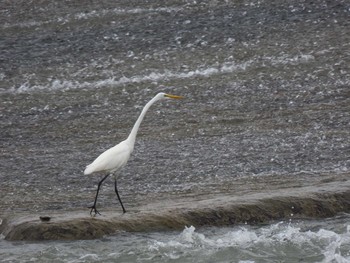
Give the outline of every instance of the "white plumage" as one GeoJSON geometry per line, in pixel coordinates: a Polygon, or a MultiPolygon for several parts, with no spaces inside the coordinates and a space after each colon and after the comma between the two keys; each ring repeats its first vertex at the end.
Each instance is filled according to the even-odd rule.
{"type": "Polygon", "coordinates": [[[84,171],[84,174],[87,175],[97,172],[106,172],[113,173],[125,166],[132,152],[133,148],[127,140],[126,140],[107,150],[95,159],[92,163],[88,165],[84,171]]]}

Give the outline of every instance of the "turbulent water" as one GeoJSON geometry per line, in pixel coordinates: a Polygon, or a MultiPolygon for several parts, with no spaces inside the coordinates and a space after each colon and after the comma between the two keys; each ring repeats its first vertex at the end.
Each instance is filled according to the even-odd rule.
{"type": "MultiPolygon", "coordinates": [[[[0,216],[19,213],[35,213],[83,209],[93,202],[98,177],[82,177],[82,170],[101,152],[126,138],[144,104],[160,91],[186,96],[183,101],[168,101],[152,106],[141,126],[132,159],[119,177],[120,192],[127,209],[164,199],[203,196],[209,193],[229,193],[232,185],[246,181],[253,183],[252,189],[246,188],[246,193],[268,187],[269,182],[261,183],[265,176],[281,187],[307,185],[310,179],[330,175],[335,178],[349,173],[350,163],[350,4],[346,0],[324,1],[253,0],[231,1],[50,1],[16,1],[0,1],[0,121],[1,125],[0,216]]],[[[277,223],[265,226],[243,226],[230,228],[186,229],[181,233],[125,234],[100,240],[63,243],[8,243],[1,241],[5,262],[48,260],[53,258],[66,262],[118,261],[239,262],[279,262],[286,258],[293,262],[349,262],[349,238],[348,215],[321,223],[317,221],[284,223],[277,223]]],[[[112,181],[107,181],[102,189],[98,205],[101,211],[111,207],[119,209],[112,188],[112,181]]]]}
{"type": "Polygon", "coordinates": [[[277,222],[270,225],[256,226],[249,226],[245,225],[228,228],[206,228],[198,230],[191,226],[187,227],[181,232],[161,232],[137,234],[121,233],[116,236],[110,236],[99,240],[89,241],[61,242],[31,243],[15,242],[2,244],[6,250],[7,257],[1,262],[46,262],[54,260],[54,262],[238,262],[242,263],[261,262],[350,262],[350,225],[344,225],[343,222],[350,219],[349,215],[343,215],[336,218],[321,221],[287,222],[277,222]]]}

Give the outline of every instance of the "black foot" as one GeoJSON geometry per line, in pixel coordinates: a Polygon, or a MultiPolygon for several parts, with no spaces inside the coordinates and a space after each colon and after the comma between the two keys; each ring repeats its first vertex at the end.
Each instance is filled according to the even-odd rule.
{"type": "Polygon", "coordinates": [[[97,210],[95,206],[91,206],[87,208],[91,208],[90,215],[92,216],[96,216],[96,214],[101,215],[99,211],[97,210]],[[93,213],[95,214],[92,214],[93,213]]]}

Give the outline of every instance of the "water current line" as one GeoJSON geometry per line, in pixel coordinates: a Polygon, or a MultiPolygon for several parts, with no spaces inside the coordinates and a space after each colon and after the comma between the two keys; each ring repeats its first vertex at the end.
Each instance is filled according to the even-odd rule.
{"type": "MultiPolygon", "coordinates": [[[[226,62],[219,66],[210,65],[208,68],[200,68],[186,72],[175,72],[171,71],[157,72],[153,72],[147,75],[137,75],[130,77],[126,77],[124,76],[118,79],[114,77],[93,82],[85,82],[79,83],[78,81],[64,80],[55,80],[46,85],[35,85],[31,86],[27,81],[18,88],[13,87],[6,92],[15,93],[25,93],[33,91],[48,90],[67,90],[89,88],[87,89],[115,86],[120,86],[135,83],[152,82],[165,81],[179,79],[185,79],[199,77],[209,77],[214,75],[234,73],[234,72],[245,71],[249,68],[257,67],[261,64],[256,64],[256,59],[251,59],[245,62],[237,64],[236,62],[226,62]]],[[[269,63],[274,66],[289,64],[296,64],[305,63],[314,60],[314,56],[310,55],[284,56],[277,57],[263,57],[258,61],[262,61],[265,65],[269,63]]]]}

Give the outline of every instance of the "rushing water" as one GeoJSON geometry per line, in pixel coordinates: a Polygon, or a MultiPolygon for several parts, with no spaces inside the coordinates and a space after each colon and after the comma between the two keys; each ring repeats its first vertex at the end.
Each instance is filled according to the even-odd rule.
{"type": "MultiPolygon", "coordinates": [[[[183,96],[186,100],[162,102],[152,107],[141,126],[132,159],[119,177],[120,191],[127,209],[150,203],[154,200],[168,200],[177,196],[195,198],[211,193],[231,193],[233,186],[246,181],[249,185],[241,186],[246,194],[275,185],[271,189],[307,185],[330,175],[334,178],[348,175],[350,166],[350,4],[344,0],[290,1],[286,0],[266,1],[254,0],[232,1],[88,1],[16,1],[0,1],[0,120],[1,124],[0,217],[20,213],[61,212],[79,210],[91,205],[98,177],[82,177],[82,171],[98,154],[125,138],[145,103],[161,90],[183,96]]],[[[0,240],[4,262],[61,260],[67,262],[117,261],[122,262],[144,261],[157,262],[176,261],[183,262],[279,262],[286,258],[293,262],[349,262],[349,238],[348,215],[321,222],[317,221],[275,223],[265,226],[242,226],[229,228],[187,229],[180,233],[123,234],[94,241],[34,243],[9,243],[0,240]]],[[[118,209],[111,182],[107,180],[98,203],[101,211],[108,208],[118,209]]]]}
{"type": "Polygon", "coordinates": [[[32,243],[16,242],[7,243],[0,241],[3,248],[6,252],[6,258],[1,262],[46,262],[54,260],[54,262],[242,262],[350,262],[350,225],[344,224],[344,220],[350,220],[349,215],[343,215],[336,218],[321,221],[285,222],[278,222],[270,225],[256,226],[245,225],[227,228],[205,228],[198,230],[191,226],[186,228],[181,232],[161,232],[136,234],[130,233],[121,233],[116,236],[110,236],[99,240],[89,241],[32,243]]]}

